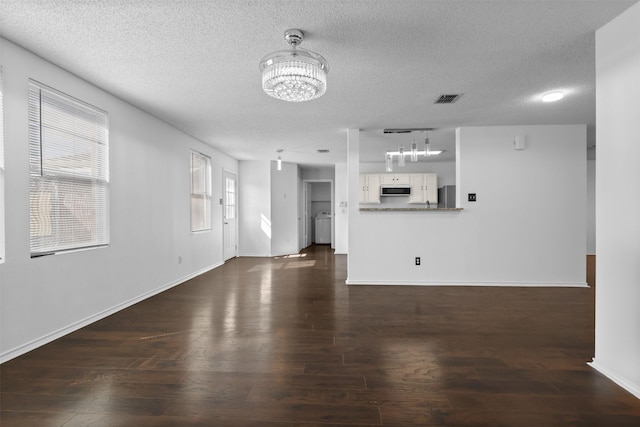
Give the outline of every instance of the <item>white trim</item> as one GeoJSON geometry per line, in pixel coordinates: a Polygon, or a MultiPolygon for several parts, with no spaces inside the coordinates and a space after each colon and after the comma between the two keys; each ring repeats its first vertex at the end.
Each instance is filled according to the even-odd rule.
{"type": "Polygon", "coordinates": [[[330,196],[331,232],[331,240],[330,245],[331,249],[335,249],[335,210],[334,206],[335,200],[335,169],[334,172],[334,178],[303,179],[303,193],[304,197],[302,218],[305,218],[302,225],[305,232],[306,231],[307,238],[305,242],[305,248],[313,244],[311,237],[307,235],[310,225],[308,221],[309,217],[309,212],[307,212],[307,184],[320,183],[330,183],[330,196]]]}
{"type": "Polygon", "coordinates": [[[169,289],[216,268],[224,264],[219,263],[207,267],[157,288],[119,304],[64,327],[12,349],[0,354],[0,364],[8,361],[75,331],[124,309],[169,289]]]}
{"type": "Polygon", "coordinates": [[[573,287],[588,288],[589,286],[584,282],[475,282],[464,282],[442,281],[431,282],[419,281],[391,281],[369,280],[353,280],[347,279],[345,283],[348,285],[378,285],[385,286],[389,285],[402,286],[463,286],[486,287],[573,287]]]}
{"type": "Polygon", "coordinates": [[[632,394],[637,398],[640,399],[640,385],[628,380],[619,374],[603,366],[597,362],[594,357],[592,362],[588,362],[587,364],[623,388],[632,394]]]}

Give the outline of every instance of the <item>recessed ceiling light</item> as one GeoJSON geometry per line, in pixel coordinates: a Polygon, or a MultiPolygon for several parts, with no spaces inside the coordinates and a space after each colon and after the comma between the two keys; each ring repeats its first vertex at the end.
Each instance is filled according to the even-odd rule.
{"type": "Polygon", "coordinates": [[[551,92],[543,95],[542,97],[542,101],[545,102],[554,102],[559,100],[563,98],[565,93],[558,91],[554,92],[551,92]]]}

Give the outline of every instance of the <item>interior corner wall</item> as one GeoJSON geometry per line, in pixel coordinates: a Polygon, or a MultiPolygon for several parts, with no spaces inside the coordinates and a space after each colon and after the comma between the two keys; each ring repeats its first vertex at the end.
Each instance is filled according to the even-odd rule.
{"type": "Polygon", "coordinates": [[[297,164],[286,162],[282,162],[282,170],[277,170],[276,162],[270,162],[270,176],[271,188],[269,193],[271,198],[270,202],[271,210],[272,232],[271,247],[270,252],[271,256],[294,254],[298,253],[298,249],[299,239],[298,235],[299,229],[299,190],[298,186],[299,178],[299,168],[297,164]]]}
{"type": "Polygon", "coordinates": [[[640,115],[640,2],[636,4],[596,32],[596,205],[596,274],[595,357],[591,365],[640,398],[640,169],[638,165],[640,158],[640,127],[638,119],[640,115]]]}
{"type": "Polygon", "coordinates": [[[10,42],[0,38],[0,63],[3,69],[5,150],[6,170],[5,180],[6,262],[0,266],[0,361],[8,360],[223,263],[222,238],[222,210],[213,208],[211,232],[190,233],[189,152],[193,149],[212,157],[213,201],[222,197],[222,182],[216,181],[224,169],[237,172],[237,161],[81,79],[10,42]],[[106,247],[30,259],[29,236],[28,83],[31,78],[107,111],[109,116],[110,163],[109,215],[110,219],[110,245],[106,247]]]}
{"type": "Polygon", "coordinates": [[[251,256],[266,257],[271,255],[272,220],[271,215],[271,166],[269,161],[239,161],[238,193],[238,227],[239,231],[238,242],[238,256],[251,256]]]}
{"type": "MultiPolygon", "coordinates": [[[[350,201],[349,234],[349,284],[444,285],[448,284],[479,285],[568,286],[586,286],[586,125],[564,126],[516,126],[460,128],[457,132],[457,191],[465,196],[460,205],[463,211],[402,212],[362,211],[358,209],[358,176],[349,178],[350,201]],[[516,135],[523,136],[526,142],[526,150],[514,150],[513,140],[516,135]],[[466,202],[466,193],[477,193],[477,202],[466,202]],[[421,266],[414,265],[414,257],[421,257],[421,266]]],[[[361,133],[357,144],[366,144],[366,135],[361,133]]],[[[349,172],[359,166],[350,158],[349,172]]],[[[357,157],[349,145],[349,155],[357,157]]]]}

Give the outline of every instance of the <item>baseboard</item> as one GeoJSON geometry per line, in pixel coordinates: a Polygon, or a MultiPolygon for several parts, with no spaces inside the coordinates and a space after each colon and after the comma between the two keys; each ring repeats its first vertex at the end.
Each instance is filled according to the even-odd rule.
{"type": "Polygon", "coordinates": [[[347,279],[345,284],[350,285],[399,286],[464,286],[487,287],[568,287],[589,287],[585,282],[481,282],[475,281],[471,282],[445,281],[430,282],[420,281],[390,281],[368,280],[355,280],[347,279]]]}
{"type": "Polygon", "coordinates": [[[605,367],[598,363],[595,357],[592,362],[588,363],[587,364],[632,394],[637,398],[640,399],[640,385],[632,382],[621,376],[617,373],[605,367]]]}
{"type": "Polygon", "coordinates": [[[0,354],[0,363],[6,362],[75,331],[144,300],[185,282],[206,272],[221,266],[224,263],[219,263],[204,268],[193,273],[176,280],[126,301],[62,328],[7,351],[0,354]]]}

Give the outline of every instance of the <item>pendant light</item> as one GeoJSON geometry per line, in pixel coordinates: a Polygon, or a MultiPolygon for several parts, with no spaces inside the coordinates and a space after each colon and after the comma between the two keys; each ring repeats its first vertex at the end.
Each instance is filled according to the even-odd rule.
{"type": "Polygon", "coordinates": [[[417,162],[418,160],[418,154],[417,145],[415,141],[416,140],[414,140],[411,146],[411,150],[410,157],[411,162],[417,162]]]}

